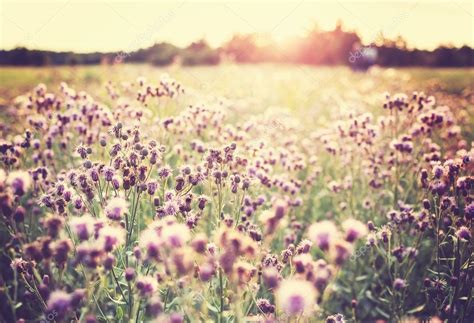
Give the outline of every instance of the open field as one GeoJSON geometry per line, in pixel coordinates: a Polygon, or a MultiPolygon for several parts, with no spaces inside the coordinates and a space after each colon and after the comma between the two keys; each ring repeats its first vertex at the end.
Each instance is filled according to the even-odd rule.
{"type": "Polygon", "coordinates": [[[190,89],[209,97],[224,97],[239,102],[239,109],[249,109],[251,113],[258,112],[273,111],[275,107],[290,113],[300,121],[308,125],[308,129],[317,125],[323,125],[344,107],[377,114],[385,92],[396,93],[401,92],[424,91],[429,94],[436,94],[437,99],[446,104],[455,105],[465,110],[470,124],[474,125],[472,110],[474,87],[474,69],[428,69],[424,68],[384,69],[374,68],[368,73],[355,73],[346,67],[321,67],[264,64],[260,65],[223,65],[216,67],[174,67],[160,68],[147,65],[48,67],[31,68],[27,67],[0,67],[0,104],[5,105],[15,97],[29,91],[40,82],[46,85],[52,92],[57,92],[60,83],[64,82],[79,90],[84,90],[96,97],[108,101],[106,86],[107,82],[111,81],[120,86],[130,84],[140,77],[145,77],[151,82],[157,82],[163,73],[168,74],[190,89]]]}
{"type": "Polygon", "coordinates": [[[361,322],[442,319],[453,323],[474,321],[474,257],[473,231],[474,211],[474,89],[472,69],[374,69],[358,74],[345,67],[317,67],[269,64],[158,68],[146,65],[57,67],[43,68],[0,67],[0,211],[1,272],[0,321],[69,320],[186,322],[361,322]]]}
{"type": "MultiPolygon", "coordinates": [[[[371,82],[375,83],[382,80],[384,86],[393,91],[402,90],[402,85],[425,90],[433,89],[455,94],[460,94],[464,91],[472,91],[474,79],[474,69],[446,68],[435,69],[425,68],[373,69],[370,74],[360,73],[353,73],[346,67],[319,67],[291,65],[284,66],[268,64],[254,65],[231,65],[187,67],[155,67],[148,65],[130,65],[111,66],[107,65],[95,66],[24,67],[0,67],[0,96],[4,101],[29,90],[40,81],[47,85],[56,85],[63,81],[93,90],[103,90],[102,86],[106,81],[130,82],[140,76],[144,76],[152,80],[158,80],[161,73],[167,73],[185,84],[194,88],[207,87],[218,95],[227,95],[232,97],[249,95],[254,86],[265,86],[269,81],[271,85],[291,86],[292,79],[295,86],[303,82],[315,88],[314,83],[319,81],[334,80],[340,81],[342,87],[355,82],[371,82]],[[235,88],[236,84],[243,84],[236,92],[235,88]]],[[[280,95],[286,95],[285,91],[280,95]]]]}

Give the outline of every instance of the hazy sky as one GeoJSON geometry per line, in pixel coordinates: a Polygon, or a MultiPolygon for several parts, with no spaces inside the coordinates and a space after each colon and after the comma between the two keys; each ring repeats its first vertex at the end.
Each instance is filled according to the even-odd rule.
{"type": "Polygon", "coordinates": [[[474,46],[474,34],[473,1],[449,1],[348,1],[340,0],[300,1],[251,0],[210,2],[191,0],[186,1],[112,0],[52,0],[46,1],[0,0],[0,44],[2,49],[9,49],[18,46],[54,50],[71,50],[83,52],[98,51],[128,51],[146,47],[157,41],[167,41],[182,46],[204,37],[214,46],[219,45],[235,33],[265,33],[277,40],[303,35],[317,23],[323,29],[333,28],[339,18],[343,21],[346,29],[356,29],[366,43],[374,40],[381,30],[388,36],[402,35],[410,46],[432,49],[440,44],[467,45],[474,46]]]}

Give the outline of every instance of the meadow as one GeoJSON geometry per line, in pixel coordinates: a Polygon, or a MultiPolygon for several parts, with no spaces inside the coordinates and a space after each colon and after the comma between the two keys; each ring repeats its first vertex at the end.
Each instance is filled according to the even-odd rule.
{"type": "Polygon", "coordinates": [[[344,67],[312,67],[301,65],[232,65],[157,68],[147,65],[124,64],[116,66],[30,67],[0,67],[0,177],[1,243],[0,318],[7,322],[65,321],[98,322],[376,322],[473,322],[474,248],[473,240],[474,194],[474,98],[473,69],[375,68],[361,74],[344,67]]]}

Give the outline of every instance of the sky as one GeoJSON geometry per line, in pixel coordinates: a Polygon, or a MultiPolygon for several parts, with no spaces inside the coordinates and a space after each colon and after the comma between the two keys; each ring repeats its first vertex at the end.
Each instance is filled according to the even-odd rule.
{"type": "Polygon", "coordinates": [[[293,1],[265,0],[216,1],[180,0],[175,1],[127,0],[29,0],[0,0],[0,49],[9,49],[21,46],[37,49],[84,52],[103,51],[129,51],[147,47],[156,42],[165,41],[184,47],[193,41],[204,38],[213,46],[219,46],[234,34],[259,33],[280,41],[296,36],[303,36],[316,25],[323,29],[332,29],[340,19],[345,29],[357,31],[365,43],[373,42],[381,31],[387,37],[403,36],[410,47],[432,49],[441,44],[459,46],[466,44],[474,47],[474,28],[473,1],[439,1],[435,0],[385,1],[368,0],[364,1],[331,0],[307,1],[297,0],[293,1]]]}

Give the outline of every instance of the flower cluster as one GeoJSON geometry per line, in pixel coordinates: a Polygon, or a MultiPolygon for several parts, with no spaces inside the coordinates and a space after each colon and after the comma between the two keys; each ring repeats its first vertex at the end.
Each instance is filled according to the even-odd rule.
{"type": "Polygon", "coordinates": [[[245,118],[234,110],[239,104],[221,99],[199,104],[182,104],[188,97],[180,83],[164,75],[156,87],[142,78],[121,87],[108,83],[109,106],[62,83],[58,92],[49,92],[43,84],[16,100],[17,115],[26,117],[17,133],[13,132],[0,142],[0,202],[3,251],[9,272],[1,281],[8,321],[37,320],[54,316],[54,320],[183,322],[188,321],[246,321],[277,322],[284,319],[307,320],[326,318],[326,322],[402,320],[409,314],[421,317],[428,315],[459,322],[469,320],[471,302],[474,204],[474,149],[463,139],[463,129],[457,111],[442,105],[423,93],[387,95],[380,111],[359,113],[354,110],[327,127],[313,132],[303,129],[289,116],[278,117],[278,126],[268,126],[269,116],[245,118]]]}

